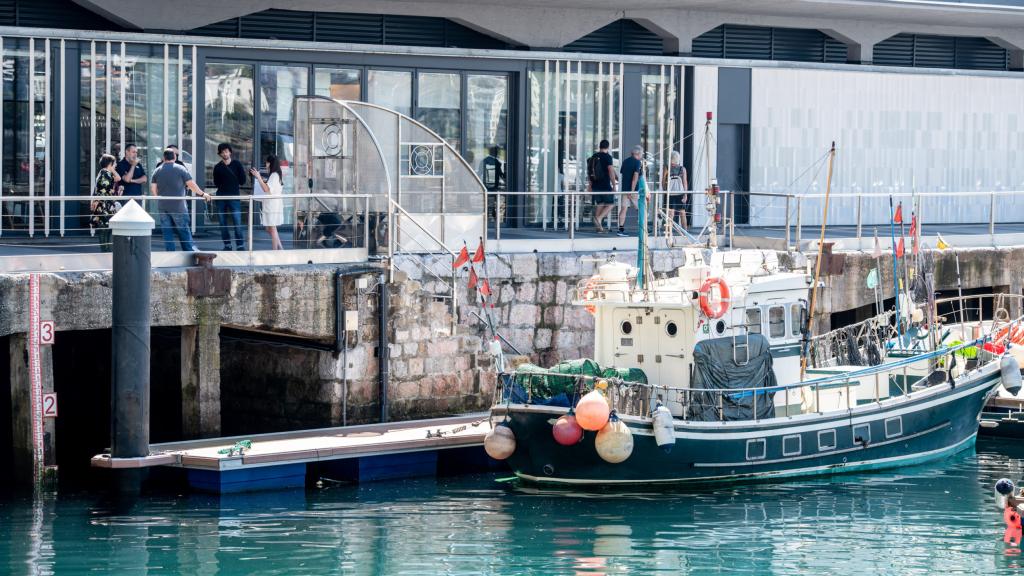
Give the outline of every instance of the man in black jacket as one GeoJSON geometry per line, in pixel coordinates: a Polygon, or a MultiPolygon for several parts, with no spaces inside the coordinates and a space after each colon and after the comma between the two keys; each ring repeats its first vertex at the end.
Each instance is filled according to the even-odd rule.
{"type": "MultiPolygon", "coordinates": [[[[241,162],[232,159],[232,149],[229,143],[219,143],[218,148],[218,154],[222,160],[215,165],[213,172],[213,179],[214,185],[217,189],[217,196],[240,196],[240,187],[246,184],[246,174],[241,162]]],[[[238,250],[245,250],[245,239],[241,219],[241,206],[240,199],[217,200],[216,207],[219,214],[221,237],[226,251],[232,250],[231,239],[231,231],[234,230],[235,240],[238,250]]]]}

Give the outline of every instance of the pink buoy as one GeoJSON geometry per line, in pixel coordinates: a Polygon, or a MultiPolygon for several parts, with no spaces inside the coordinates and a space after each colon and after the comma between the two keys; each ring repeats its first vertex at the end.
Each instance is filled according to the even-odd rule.
{"type": "Polygon", "coordinates": [[[565,446],[570,446],[578,443],[582,438],[583,434],[583,430],[578,423],[574,414],[571,412],[557,419],[552,428],[552,433],[555,440],[558,444],[565,446]]]}
{"type": "Polygon", "coordinates": [[[607,424],[610,412],[610,408],[608,403],[603,394],[599,390],[594,390],[583,396],[575,408],[576,416],[576,421],[583,430],[595,431],[599,431],[607,424]]]}

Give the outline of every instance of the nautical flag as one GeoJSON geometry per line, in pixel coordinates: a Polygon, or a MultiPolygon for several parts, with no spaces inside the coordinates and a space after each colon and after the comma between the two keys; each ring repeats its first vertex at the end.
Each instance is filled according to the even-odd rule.
{"type": "Polygon", "coordinates": [[[879,274],[877,268],[872,268],[867,277],[866,282],[867,288],[872,289],[876,288],[879,284],[879,274]]]}
{"type": "Polygon", "coordinates": [[[910,234],[912,241],[912,252],[914,256],[918,255],[919,251],[917,233],[917,227],[916,214],[912,214],[912,219],[910,229],[910,234]]]}
{"type": "Polygon", "coordinates": [[[901,224],[903,222],[902,213],[902,204],[900,201],[897,206],[895,213],[893,217],[893,223],[897,224],[901,224]]]}
{"type": "Polygon", "coordinates": [[[900,258],[904,256],[905,250],[905,245],[904,238],[901,236],[897,244],[896,251],[896,258],[900,258]]]}
{"type": "Polygon", "coordinates": [[[951,247],[943,238],[940,233],[937,236],[937,242],[936,247],[940,250],[944,250],[951,247]]]}
{"type": "Polygon", "coordinates": [[[882,251],[876,229],[874,237],[874,249],[873,256],[877,259],[881,257],[882,251]]]}
{"type": "Polygon", "coordinates": [[[481,237],[480,243],[472,258],[472,263],[479,263],[483,262],[485,258],[484,245],[482,238],[481,237]]]}
{"type": "Polygon", "coordinates": [[[478,277],[476,273],[474,268],[471,267],[469,277],[467,288],[472,289],[476,287],[478,282],[478,277]]]}
{"type": "Polygon", "coordinates": [[[489,284],[488,280],[485,278],[480,285],[479,291],[483,296],[488,297],[492,294],[489,284]]]}
{"type": "Polygon", "coordinates": [[[469,255],[466,246],[463,246],[457,258],[453,263],[453,269],[461,267],[469,261],[469,255]]]}

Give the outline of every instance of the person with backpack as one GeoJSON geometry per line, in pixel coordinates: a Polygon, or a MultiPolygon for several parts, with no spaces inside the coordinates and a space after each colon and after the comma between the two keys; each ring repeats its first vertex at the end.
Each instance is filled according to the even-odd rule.
{"type": "Polygon", "coordinates": [[[609,147],[609,141],[605,139],[599,143],[599,150],[588,159],[587,164],[588,187],[593,192],[592,201],[594,205],[593,220],[597,233],[603,233],[609,232],[602,226],[601,221],[611,212],[615,200],[613,191],[617,185],[617,179],[612,156],[608,153],[609,147]]]}

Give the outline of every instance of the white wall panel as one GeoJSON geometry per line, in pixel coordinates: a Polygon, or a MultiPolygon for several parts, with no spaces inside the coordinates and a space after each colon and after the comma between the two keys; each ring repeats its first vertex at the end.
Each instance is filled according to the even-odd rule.
{"type": "MultiPolygon", "coordinates": [[[[825,192],[825,170],[801,174],[820,159],[834,139],[838,150],[832,191],[836,193],[863,195],[864,225],[888,223],[888,194],[900,195],[908,206],[911,192],[963,192],[956,200],[924,198],[925,222],[988,222],[990,199],[986,196],[969,196],[965,193],[1024,189],[1024,163],[1019,160],[1024,152],[1024,79],[989,77],[756,68],[752,70],[751,139],[751,191],[809,194],[825,192]]],[[[782,224],[785,213],[780,200],[753,199],[752,224],[782,224]]],[[[857,198],[834,199],[829,213],[829,223],[855,224],[857,198]]],[[[997,202],[998,221],[1024,221],[1024,203],[1002,195],[997,202]]],[[[821,218],[821,202],[807,199],[803,208],[803,224],[817,224],[821,218]]]]}

